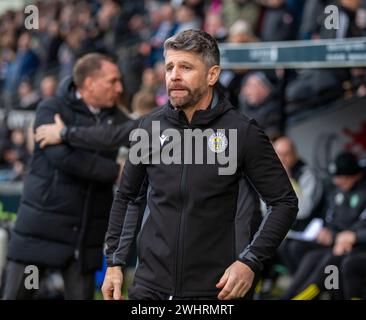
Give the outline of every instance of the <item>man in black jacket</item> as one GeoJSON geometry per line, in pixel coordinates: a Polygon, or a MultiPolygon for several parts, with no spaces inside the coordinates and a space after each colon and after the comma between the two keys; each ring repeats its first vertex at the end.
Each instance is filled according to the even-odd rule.
{"type": "MultiPolygon", "coordinates": [[[[270,257],[288,230],[297,213],[297,201],[285,172],[266,137],[253,122],[236,112],[224,97],[214,87],[220,70],[217,45],[211,37],[201,31],[190,31],[182,32],[176,39],[183,46],[176,49],[169,48],[166,54],[167,82],[171,103],[144,118],[140,127],[147,128],[148,136],[153,136],[153,120],[161,126],[157,138],[162,147],[174,143],[163,129],[190,130],[222,129],[240,131],[230,142],[226,136],[215,133],[208,138],[208,145],[200,151],[207,156],[211,152],[219,158],[223,153],[240,145],[240,149],[232,160],[238,161],[239,167],[226,176],[218,175],[219,163],[200,165],[194,164],[148,165],[127,163],[122,185],[115,199],[106,240],[108,269],[102,290],[105,299],[119,299],[123,276],[121,270],[125,265],[131,242],[137,229],[139,218],[138,207],[144,197],[143,189],[147,189],[148,203],[138,238],[139,262],[134,285],[130,288],[129,297],[134,299],[167,298],[171,295],[178,298],[204,297],[226,299],[244,296],[252,284],[253,272],[261,269],[264,260],[270,257]],[[272,213],[267,215],[253,242],[248,246],[255,224],[251,216],[253,212],[246,196],[248,188],[245,182],[249,180],[272,208],[272,213]],[[192,39],[196,39],[192,47],[187,46],[192,39]],[[278,181],[280,186],[276,189],[271,186],[278,181]],[[232,144],[237,136],[240,140],[236,145],[232,144]],[[205,179],[200,178],[203,173],[205,179]]],[[[97,129],[103,134],[103,127],[97,128],[69,128],[63,138],[72,144],[84,144],[83,138],[89,132],[92,139],[89,144],[101,145],[95,135],[97,129]]],[[[104,136],[110,136],[110,146],[116,145],[123,136],[125,128],[115,126],[104,132],[104,136]]],[[[64,125],[57,120],[56,141],[49,140],[46,129],[37,136],[44,144],[60,142],[59,132],[64,125]]],[[[188,149],[188,155],[195,155],[188,149]]]]}
{"type": "Polygon", "coordinates": [[[105,299],[120,299],[126,255],[128,250],[124,250],[125,243],[134,235],[137,220],[127,208],[139,198],[143,183],[148,185],[147,209],[137,241],[139,262],[136,271],[134,282],[129,289],[129,297],[133,299],[208,298],[231,299],[243,297],[252,285],[254,274],[262,268],[263,262],[273,254],[294,221],[297,211],[297,200],[287,176],[267,137],[254,122],[237,112],[220,93],[213,89],[220,73],[219,60],[219,51],[215,40],[205,32],[198,30],[186,30],[165,42],[166,83],[171,103],[142,118],[138,129],[132,137],[133,144],[123,172],[121,184],[113,202],[106,240],[107,244],[108,266],[102,290],[105,299]],[[240,181],[243,176],[247,178],[272,210],[264,219],[252,242],[237,256],[236,249],[235,219],[240,181]],[[203,148],[197,148],[197,138],[194,149],[187,141],[190,133],[207,134],[203,148]],[[115,247],[117,242],[118,249],[109,254],[108,248],[115,247]],[[184,134],[184,148],[180,139],[184,134]],[[203,163],[197,160],[200,156],[204,159],[203,163]],[[123,222],[122,235],[119,229],[123,222]]]}
{"type": "MultiPolygon", "coordinates": [[[[37,265],[41,276],[46,268],[61,268],[65,286],[65,295],[67,299],[92,299],[94,292],[94,272],[102,266],[102,250],[105,233],[107,228],[109,212],[113,197],[112,187],[119,175],[120,167],[115,161],[117,151],[88,150],[63,144],[41,148],[36,144],[25,186],[14,229],[11,236],[8,255],[9,261],[4,295],[4,299],[18,299],[31,298],[35,291],[25,287],[24,279],[26,265],[37,265]]],[[[90,126],[98,124],[110,125],[123,123],[128,120],[115,106],[118,98],[122,91],[121,76],[116,63],[108,56],[92,53],[80,58],[75,65],[72,78],[65,79],[61,84],[55,97],[49,98],[40,103],[36,113],[35,128],[54,121],[55,114],[60,114],[68,126],[90,126]]]]}

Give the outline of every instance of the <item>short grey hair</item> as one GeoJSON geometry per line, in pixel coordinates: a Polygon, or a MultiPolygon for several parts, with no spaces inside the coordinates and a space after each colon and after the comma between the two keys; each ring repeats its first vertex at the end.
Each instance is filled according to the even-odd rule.
{"type": "Polygon", "coordinates": [[[206,66],[209,68],[215,65],[220,65],[220,54],[217,42],[212,36],[202,30],[190,29],[181,32],[167,39],[164,43],[164,58],[167,50],[178,50],[192,52],[198,54],[203,60],[206,66]]]}

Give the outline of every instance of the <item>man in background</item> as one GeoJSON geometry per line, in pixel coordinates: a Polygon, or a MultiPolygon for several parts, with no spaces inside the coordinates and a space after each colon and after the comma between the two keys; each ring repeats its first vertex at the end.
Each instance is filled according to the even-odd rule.
{"type": "MultiPolygon", "coordinates": [[[[117,151],[88,150],[63,144],[42,148],[36,143],[17,216],[17,220],[10,240],[4,292],[4,299],[32,299],[36,292],[25,287],[25,268],[29,265],[35,265],[42,276],[47,268],[59,268],[63,276],[66,299],[92,299],[94,294],[94,271],[102,267],[102,253],[104,237],[113,196],[112,187],[119,177],[120,166],[115,162],[117,151]]],[[[116,64],[110,57],[92,52],[80,58],[74,66],[72,78],[67,78],[61,83],[55,96],[42,101],[36,111],[35,128],[48,123],[53,123],[56,114],[60,114],[67,126],[83,126],[120,124],[128,120],[116,107],[117,100],[123,90],[120,73],[116,64]]]]}

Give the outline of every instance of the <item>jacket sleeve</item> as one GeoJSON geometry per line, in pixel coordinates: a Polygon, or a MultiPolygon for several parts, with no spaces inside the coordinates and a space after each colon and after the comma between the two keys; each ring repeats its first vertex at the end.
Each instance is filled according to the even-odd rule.
{"type": "Polygon", "coordinates": [[[288,232],[296,217],[298,210],[298,203],[297,198],[288,177],[269,140],[262,130],[261,131],[253,119],[249,124],[245,137],[246,144],[245,144],[243,168],[245,174],[250,182],[258,193],[269,209],[262,222],[251,243],[239,255],[238,259],[249,266],[255,272],[262,270],[264,262],[272,256],[288,232]]]}
{"type": "MultiPolygon", "coordinates": [[[[148,181],[148,177],[146,171],[146,166],[142,163],[134,164],[127,158],[122,175],[120,185],[115,195],[110,214],[108,228],[105,239],[105,250],[108,267],[116,265],[124,266],[126,262],[126,258],[129,252],[130,246],[136,233],[139,221],[137,215],[146,198],[146,192],[148,181]],[[123,244],[123,238],[127,240],[127,244],[123,244]]],[[[140,121],[142,125],[143,120],[140,121]]]]}
{"type": "Polygon", "coordinates": [[[119,125],[104,125],[89,127],[72,127],[68,128],[67,132],[64,138],[64,140],[74,147],[80,147],[90,149],[97,149],[106,150],[117,149],[122,146],[129,147],[129,137],[130,133],[133,129],[137,128],[138,120],[129,120],[119,125]]]}
{"type": "MultiPolygon", "coordinates": [[[[57,168],[71,175],[90,180],[106,183],[111,183],[117,180],[119,172],[119,165],[114,161],[97,155],[97,153],[88,151],[75,149],[65,144],[47,146],[44,150],[45,155],[52,164],[57,168]]],[[[35,128],[43,124],[53,123],[54,115],[61,112],[58,107],[58,104],[53,102],[52,100],[46,100],[38,106],[35,123],[35,128]]],[[[35,148],[39,148],[39,144],[36,144],[35,148]]]]}
{"type": "MultiPolygon", "coordinates": [[[[130,253],[133,242],[139,230],[146,207],[147,189],[147,182],[146,178],[145,181],[136,200],[130,201],[127,207],[126,215],[123,222],[120,214],[119,216],[119,220],[115,218],[113,228],[108,229],[106,236],[106,242],[108,245],[105,252],[107,264],[108,267],[115,266],[120,266],[125,267],[129,253],[130,253]]],[[[116,196],[112,206],[112,211],[118,212],[118,199],[116,196]]]]}

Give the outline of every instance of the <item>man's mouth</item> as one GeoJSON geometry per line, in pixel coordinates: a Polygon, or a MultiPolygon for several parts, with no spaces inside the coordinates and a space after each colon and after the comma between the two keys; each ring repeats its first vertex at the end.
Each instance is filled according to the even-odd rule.
{"type": "Polygon", "coordinates": [[[169,91],[169,96],[174,96],[179,97],[185,95],[189,91],[185,88],[181,87],[173,87],[175,88],[170,88],[169,91]]]}

